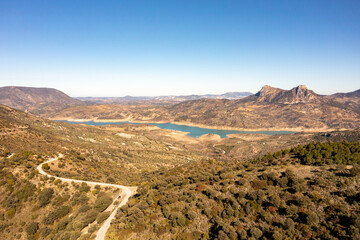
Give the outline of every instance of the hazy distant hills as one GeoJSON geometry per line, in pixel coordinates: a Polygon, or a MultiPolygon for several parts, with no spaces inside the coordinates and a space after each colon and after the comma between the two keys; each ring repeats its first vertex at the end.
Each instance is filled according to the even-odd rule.
{"type": "Polygon", "coordinates": [[[353,98],[360,98],[360,89],[352,92],[346,93],[337,93],[333,95],[330,95],[337,98],[346,98],[344,97],[353,98]]]}
{"type": "Polygon", "coordinates": [[[167,96],[159,97],[136,97],[108,98],[82,98],[85,102],[78,99],[74,99],[55,89],[41,88],[7,87],[0,88],[0,103],[12,107],[55,119],[85,119],[122,120],[156,122],[172,122],[219,127],[225,127],[249,129],[268,129],[277,130],[284,129],[316,131],[338,129],[354,129],[360,127],[360,90],[348,93],[339,93],[331,95],[320,95],[302,85],[286,90],[265,85],[258,93],[251,95],[247,92],[235,92],[216,95],[167,96]]]}
{"type": "MultiPolygon", "coordinates": [[[[305,85],[301,85],[288,90],[266,86],[264,86],[258,93],[238,99],[212,98],[204,98],[179,102],[167,100],[168,104],[154,104],[155,101],[147,101],[136,104],[127,104],[123,103],[115,104],[106,104],[82,107],[67,108],[51,116],[56,119],[100,119],[108,120],[112,119],[121,120],[156,122],[172,122],[193,125],[202,125],[220,128],[267,129],[277,130],[286,129],[297,131],[305,130],[310,131],[317,131],[337,129],[354,129],[360,127],[360,97],[358,97],[358,91],[351,93],[328,95],[320,95],[309,89],[305,85]]],[[[180,101],[180,97],[175,98],[180,101]]]]}
{"type": "Polygon", "coordinates": [[[248,96],[253,93],[247,92],[229,92],[217,95],[215,94],[198,95],[168,96],[157,96],[153,97],[141,96],[135,97],[137,96],[114,97],[80,97],[76,99],[89,101],[101,104],[105,104],[110,103],[110,104],[117,103],[121,103],[135,101],[154,101],[175,102],[179,102],[192,100],[203,99],[240,99],[248,96]]]}
{"type": "Polygon", "coordinates": [[[0,104],[3,104],[7,106],[37,114],[41,114],[49,112],[57,111],[68,107],[85,105],[86,103],[77,99],[72,98],[60,91],[55,89],[49,88],[18,87],[16,86],[9,86],[7,87],[0,87],[0,104]]]}

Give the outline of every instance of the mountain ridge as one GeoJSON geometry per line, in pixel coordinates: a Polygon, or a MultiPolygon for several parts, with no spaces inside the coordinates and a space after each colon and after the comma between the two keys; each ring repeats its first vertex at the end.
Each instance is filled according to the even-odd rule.
{"type": "Polygon", "coordinates": [[[330,96],[339,97],[353,97],[360,98],[360,89],[350,92],[344,93],[336,93],[330,96]]]}
{"type": "Polygon", "coordinates": [[[260,91],[255,94],[257,101],[261,102],[276,103],[292,104],[303,103],[319,103],[323,101],[321,95],[317,94],[313,91],[308,89],[305,85],[300,85],[289,90],[284,90],[279,88],[275,88],[267,85],[265,85],[260,91]]]}
{"type": "Polygon", "coordinates": [[[172,95],[156,96],[152,97],[148,96],[135,96],[113,97],[78,97],[77,99],[90,101],[92,102],[104,104],[107,103],[120,103],[130,101],[163,101],[178,102],[192,100],[203,99],[201,98],[210,99],[240,99],[252,95],[252,92],[227,92],[223,94],[209,94],[199,95],[195,94],[189,95],[172,95]]]}
{"type": "Polygon", "coordinates": [[[172,103],[160,104],[152,102],[144,102],[136,104],[115,104],[111,105],[107,104],[81,107],[68,108],[49,116],[53,119],[63,120],[72,119],[96,119],[100,121],[104,120],[108,121],[112,119],[124,121],[157,122],[170,122],[182,124],[216,128],[247,129],[265,129],[269,130],[288,129],[302,129],[299,131],[325,131],[347,129],[352,129],[360,127],[360,103],[359,98],[347,98],[344,100],[333,95],[320,95],[306,88],[306,86],[300,85],[289,90],[285,90],[268,86],[264,86],[258,93],[241,99],[232,100],[226,99],[199,99],[172,103]]]}
{"type": "Polygon", "coordinates": [[[260,91],[253,95],[237,100],[231,100],[225,101],[214,99],[210,101],[207,99],[183,102],[169,107],[169,116],[175,122],[187,122],[212,126],[222,126],[255,129],[259,129],[296,128],[301,126],[306,129],[352,129],[360,126],[359,115],[359,101],[352,101],[351,104],[345,103],[332,95],[324,96],[316,93],[302,85],[286,90],[265,85],[260,91]]]}
{"type": "Polygon", "coordinates": [[[53,88],[37,88],[33,87],[13,86],[8,86],[4,87],[0,87],[0,103],[13,108],[21,110],[30,112],[36,114],[42,114],[48,112],[54,111],[58,111],[64,109],[68,107],[86,105],[86,103],[77,99],[72,98],[61,91],[53,88]]]}

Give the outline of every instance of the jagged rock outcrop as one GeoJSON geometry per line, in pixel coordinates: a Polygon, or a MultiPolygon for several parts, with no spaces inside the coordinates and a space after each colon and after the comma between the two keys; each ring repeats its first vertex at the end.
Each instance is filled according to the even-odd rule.
{"type": "Polygon", "coordinates": [[[275,88],[268,85],[264,85],[261,90],[254,95],[257,97],[257,101],[264,102],[269,102],[269,103],[274,101],[274,100],[279,94],[284,92],[285,90],[279,88],[275,88]]]}
{"type": "Polygon", "coordinates": [[[242,99],[236,100],[211,100],[205,99],[194,101],[188,101],[169,107],[169,118],[177,122],[202,124],[212,126],[222,126],[257,129],[261,128],[272,129],[298,128],[305,129],[352,129],[360,126],[359,110],[359,104],[355,101],[350,104],[330,99],[326,96],[319,95],[302,85],[286,90],[272,87],[265,85],[258,93],[242,99]]]}
{"type": "Polygon", "coordinates": [[[261,102],[274,103],[292,104],[303,103],[319,103],[323,101],[322,96],[319,95],[310,90],[304,85],[300,85],[290,90],[286,90],[275,88],[265,85],[259,92],[255,94],[257,101],[261,102]]]}

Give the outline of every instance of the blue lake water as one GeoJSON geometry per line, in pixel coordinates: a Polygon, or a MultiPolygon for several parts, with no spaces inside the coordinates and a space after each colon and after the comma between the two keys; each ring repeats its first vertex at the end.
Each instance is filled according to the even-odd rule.
{"type": "MultiPolygon", "coordinates": [[[[245,134],[254,133],[270,135],[289,134],[295,132],[287,131],[246,131],[230,130],[226,130],[212,129],[196,127],[184,125],[180,125],[169,123],[145,123],[150,125],[154,125],[162,129],[177,130],[177,131],[188,132],[187,136],[194,137],[199,137],[205,134],[216,134],[223,138],[227,138],[227,134],[245,134]]],[[[107,125],[114,125],[123,124],[127,123],[137,125],[143,123],[125,122],[100,122],[88,121],[84,122],[72,121],[59,121],[64,122],[75,124],[82,124],[98,126],[107,125]]]]}

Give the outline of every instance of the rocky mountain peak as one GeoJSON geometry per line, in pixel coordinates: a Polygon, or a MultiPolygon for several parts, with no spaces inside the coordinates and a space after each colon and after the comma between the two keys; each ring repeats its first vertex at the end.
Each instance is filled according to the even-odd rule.
{"type": "Polygon", "coordinates": [[[286,90],[284,90],[277,88],[272,87],[268,85],[264,85],[261,90],[254,95],[259,98],[257,100],[261,102],[272,102],[275,97],[280,93],[286,90]]]}
{"type": "Polygon", "coordinates": [[[296,87],[295,87],[288,92],[284,97],[285,97],[284,100],[286,100],[282,103],[287,103],[291,104],[298,103],[317,103],[321,101],[320,99],[321,97],[317,94],[310,90],[304,85],[300,85],[296,87]]]}
{"type": "Polygon", "coordinates": [[[321,96],[308,89],[305,85],[300,85],[291,89],[292,90],[286,90],[270,87],[272,86],[265,85],[259,92],[254,95],[259,98],[257,98],[257,101],[261,102],[276,103],[293,104],[300,103],[317,103],[321,102],[321,96]]]}
{"type": "Polygon", "coordinates": [[[259,96],[265,96],[271,94],[277,93],[277,92],[281,91],[281,89],[272,87],[268,85],[264,85],[261,89],[261,90],[254,95],[259,96]]]}

